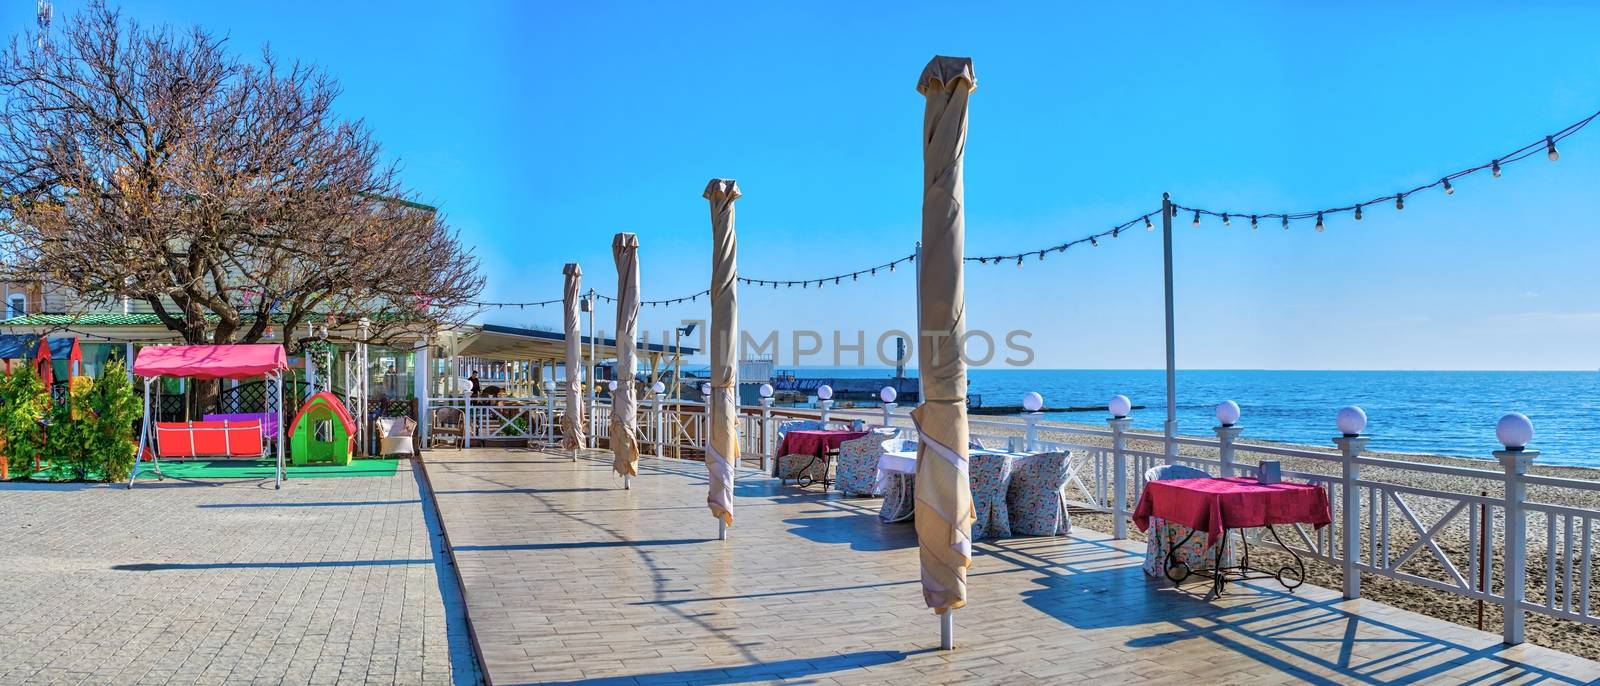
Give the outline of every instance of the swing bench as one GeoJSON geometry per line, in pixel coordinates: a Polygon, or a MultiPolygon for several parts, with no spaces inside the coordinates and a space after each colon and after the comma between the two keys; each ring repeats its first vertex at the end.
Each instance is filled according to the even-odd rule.
{"type": "Polygon", "coordinates": [[[155,422],[157,454],[161,457],[172,458],[223,457],[231,458],[246,457],[265,458],[263,426],[261,420],[219,420],[221,421],[155,422]]]}
{"type": "MultiPolygon", "coordinates": [[[[276,461],[274,476],[275,488],[280,488],[285,475],[282,432],[282,377],[287,368],[287,358],[283,346],[274,344],[238,344],[234,345],[155,346],[139,349],[132,372],[145,380],[145,412],[141,427],[138,454],[151,456],[151,468],[161,477],[160,462],[161,458],[238,457],[266,458],[268,431],[272,434],[276,461]],[[161,377],[204,379],[225,379],[264,378],[269,389],[260,418],[245,419],[219,418],[205,421],[171,422],[153,421],[151,395],[153,383],[161,377]]],[[[127,484],[131,490],[144,462],[136,462],[127,484]]]]}

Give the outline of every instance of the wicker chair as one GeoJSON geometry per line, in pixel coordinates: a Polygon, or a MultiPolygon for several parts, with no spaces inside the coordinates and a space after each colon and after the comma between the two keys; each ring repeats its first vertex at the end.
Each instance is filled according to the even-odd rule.
{"type": "Polygon", "coordinates": [[[428,444],[430,448],[447,443],[452,444],[458,450],[464,447],[466,427],[465,422],[465,414],[460,408],[430,408],[429,413],[430,420],[429,427],[428,444]]]}

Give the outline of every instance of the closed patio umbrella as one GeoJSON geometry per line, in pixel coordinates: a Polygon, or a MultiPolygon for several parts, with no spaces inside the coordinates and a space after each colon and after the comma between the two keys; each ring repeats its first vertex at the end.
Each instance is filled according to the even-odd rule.
{"type": "Polygon", "coordinates": [[[709,400],[710,440],[707,445],[706,463],[710,481],[707,502],[712,514],[719,519],[719,538],[726,538],[726,528],[733,523],[732,506],[735,466],[740,457],[736,421],[737,310],[736,281],[737,275],[734,201],[742,195],[733,179],[712,179],[702,195],[710,201],[713,240],[712,277],[710,288],[712,311],[710,329],[711,394],[709,400]]]}
{"type": "Polygon", "coordinates": [[[582,271],[578,263],[567,263],[564,268],[565,281],[563,294],[564,314],[564,329],[566,352],[566,375],[565,384],[566,408],[562,423],[563,439],[561,445],[571,453],[572,459],[576,462],[576,451],[585,445],[583,398],[580,391],[582,363],[579,325],[582,271]]]}
{"type": "Polygon", "coordinates": [[[624,488],[628,487],[631,477],[636,476],[639,453],[637,438],[637,406],[635,382],[637,319],[640,305],[638,252],[639,238],[633,233],[617,233],[614,238],[612,249],[617,275],[616,344],[617,351],[616,389],[613,393],[609,441],[614,455],[613,470],[624,478],[624,488]]]}
{"type": "Polygon", "coordinates": [[[916,479],[915,526],[918,537],[924,600],[941,618],[941,648],[953,647],[953,611],[967,603],[966,573],[971,561],[971,529],[976,517],[968,477],[968,430],[966,404],[966,365],[961,353],[964,334],[964,193],[963,170],[969,95],[976,88],[971,58],[935,56],[925,68],[916,86],[926,99],[924,122],[924,203],[922,213],[922,264],[918,274],[919,322],[918,368],[923,388],[922,403],[911,413],[920,435],[916,479]]]}

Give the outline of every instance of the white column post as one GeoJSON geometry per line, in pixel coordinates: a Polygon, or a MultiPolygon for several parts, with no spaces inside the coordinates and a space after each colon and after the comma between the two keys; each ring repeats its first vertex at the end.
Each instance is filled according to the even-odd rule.
{"type": "Polygon", "coordinates": [[[771,420],[771,408],[774,401],[771,397],[760,397],[761,415],[760,434],[761,440],[761,467],[763,474],[770,474],[771,465],[770,461],[775,447],[772,443],[771,420]]]}
{"type": "Polygon", "coordinates": [[[830,400],[820,400],[818,403],[821,411],[820,420],[825,424],[829,421],[831,409],[834,401],[830,400]]]}
{"type": "Polygon", "coordinates": [[[417,433],[419,449],[426,448],[430,431],[430,417],[428,397],[431,387],[429,376],[430,366],[430,346],[429,337],[424,333],[413,353],[413,394],[416,402],[417,416],[417,433]]]}
{"type": "Polygon", "coordinates": [[[370,455],[371,431],[371,411],[369,393],[371,383],[370,378],[369,352],[367,340],[370,336],[370,320],[366,317],[361,317],[357,323],[357,339],[354,359],[358,367],[355,377],[359,385],[356,396],[358,406],[357,425],[358,450],[356,455],[365,456],[370,455]]]}
{"type": "Polygon", "coordinates": [[[658,391],[655,395],[655,458],[660,459],[664,458],[665,428],[665,402],[666,394],[658,391]]]}
{"type": "Polygon", "coordinates": [[[1113,525],[1113,535],[1115,539],[1127,539],[1127,529],[1128,509],[1127,500],[1128,490],[1125,454],[1126,448],[1126,433],[1132,424],[1132,419],[1125,417],[1114,417],[1106,420],[1113,433],[1112,447],[1113,493],[1112,503],[1113,525]]]}
{"type": "Polygon", "coordinates": [[[893,427],[893,421],[894,411],[897,407],[897,404],[893,402],[887,402],[882,404],[882,422],[885,427],[893,427]]]}
{"type": "Polygon", "coordinates": [[[1026,412],[1023,416],[1026,425],[1025,434],[1025,452],[1031,453],[1037,451],[1038,441],[1038,423],[1043,413],[1034,411],[1032,412],[1026,412]]]}
{"type": "MultiPolygon", "coordinates": [[[[1505,569],[1503,606],[1503,643],[1510,645],[1522,644],[1525,639],[1525,612],[1520,604],[1525,600],[1526,566],[1526,513],[1524,509],[1526,494],[1525,474],[1540,452],[1518,448],[1493,452],[1505,471],[1505,569]]],[[[1547,588],[1547,593],[1555,592],[1547,588]]]]}
{"type": "Polygon", "coordinates": [[[547,387],[552,383],[547,380],[546,396],[546,415],[545,440],[547,444],[551,444],[555,443],[555,427],[556,395],[547,387]]]}
{"type": "Polygon", "coordinates": [[[466,391],[463,395],[463,431],[462,444],[464,448],[472,448],[471,437],[473,433],[474,426],[472,408],[472,394],[466,391]]]}
{"type": "Polygon", "coordinates": [[[135,349],[133,341],[125,342],[125,369],[128,381],[132,384],[134,378],[133,371],[133,367],[135,360],[135,349]]]}
{"type": "Polygon", "coordinates": [[[1235,441],[1242,432],[1242,427],[1234,425],[1223,425],[1212,428],[1219,440],[1219,455],[1220,461],[1219,476],[1226,478],[1234,476],[1235,441]]]}
{"type": "Polygon", "coordinates": [[[946,610],[940,617],[941,634],[940,645],[941,650],[953,650],[953,637],[954,633],[953,616],[955,609],[951,608],[946,610]]]}
{"type": "Polygon", "coordinates": [[[1361,556],[1361,501],[1358,484],[1361,466],[1356,462],[1370,438],[1357,434],[1337,437],[1332,439],[1341,451],[1342,478],[1341,483],[1341,511],[1343,596],[1346,600],[1360,598],[1361,582],[1358,566],[1361,556]]]}

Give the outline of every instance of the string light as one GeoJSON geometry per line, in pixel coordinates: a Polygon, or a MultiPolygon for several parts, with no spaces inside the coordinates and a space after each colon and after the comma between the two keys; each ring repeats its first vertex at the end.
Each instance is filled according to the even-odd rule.
{"type": "MultiPolygon", "coordinates": [[[[1404,210],[1405,197],[1427,189],[1438,188],[1448,194],[1454,194],[1454,180],[1486,170],[1496,178],[1500,177],[1504,166],[1518,162],[1544,151],[1548,159],[1555,161],[1559,159],[1557,143],[1593,123],[1596,118],[1600,118],[1600,112],[1595,112],[1551,134],[1542,136],[1519,148],[1495,157],[1484,163],[1437,177],[1436,181],[1390,194],[1346,205],[1318,208],[1300,212],[1291,212],[1284,215],[1288,220],[1311,219],[1322,213],[1325,217],[1343,212],[1361,215],[1365,207],[1392,201],[1397,210],[1404,210]]],[[[1183,210],[1194,210],[1199,214],[1219,217],[1228,216],[1280,216],[1276,213],[1257,213],[1253,215],[1233,209],[1225,211],[1188,207],[1183,210]]]]}
{"type": "MultiPolygon", "coordinates": [[[[1259,217],[1279,216],[1283,229],[1288,230],[1292,219],[1315,218],[1315,231],[1325,231],[1325,215],[1349,211],[1358,222],[1362,219],[1365,206],[1393,200],[1396,210],[1404,210],[1405,196],[1435,187],[1441,188],[1446,195],[1454,195],[1452,180],[1487,169],[1495,179],[1502,176],[1502,166],[1520,161],[1537,153],[1542,146],[1550,162],[1558,161],[1560,155],[1555,143],[1582,129],[1600,117],[1600,112],[1596,112],[1537,141],[1495,158],[1488,163],[1444,175],[1432,183],[1346,206],[1330,207],[1302,212],[1262,213],[1222,212],[1167,203],[1166,209],[1142,214],[1109,230],[1049,247],[1007,255],[968,257],[963,259],[983,264],[1014,260],[1018,267],[1023,266],[1025,257],[1032,255],[1041,261],[1050,250],[1065,253],[1073,244],[1085,243],[1098,248],[1098,239],[1107,236],[1117,238],[1121,231],[1142,222],[1148,233],[1156,229],[1150,218],[1157,213],[1163,214],[1164,221],[1175,221],[1180,211],[1187,210],[1193,213],[1192,224],[1199,229],[1202,214],[1220,217],[1223,226],[1230,226],[1232,216],[1250,216],[1251,230],[1259,230],[1259,217]]],[[[803,289],[814,283],[821,288],[828,279],[839,285],[845,275],[858,282],[860,275],[876,276],[879,269],[886,266],[892,274],[900,261],[910,262],[915,259],[915,254],[861,270],[813,279],[785,281],[738,278],[740,282],[757,286],[770,285],[776,290],[780,283],[791,289],[797,282],[803,289]]],[[[467,304],[482,308],[543,306],[560,303],[562,299],[515,303],[471,301],[467,304]]],[[[686,297],[667,300],[643,301],[643,305],[657,306],[696,301],[700,295],[709,295],[709,289],[686,297]]],[[[591,290],[589,296],[616,303],[615,298],[596,294],[591,290]]]]}

